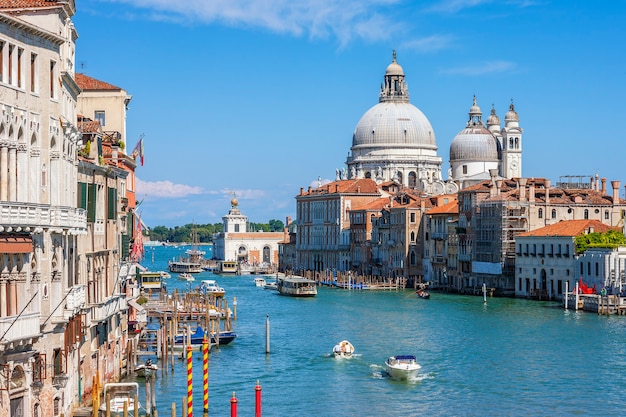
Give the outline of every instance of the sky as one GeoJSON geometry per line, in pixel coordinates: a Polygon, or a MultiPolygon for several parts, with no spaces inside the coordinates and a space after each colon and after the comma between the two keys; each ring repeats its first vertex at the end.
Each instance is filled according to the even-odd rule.
{"type": "Polygon", "coordinates": [[[363,114],[377,103],[380,86],[394,49],[408,84],[411,102],[426,115],[434,129],[445,180],[449,165],[449,147],[456,134],[465,127],[474,94],[486,120],[493,105],[502,122],[512,100],[523,128],[523,177],[546,177],[556,184],[562,176],[596,176],[621,182],[620,196],[624,197],[626,136],[623,124],[626,117],[626,1],[597,2],[578,0],[442,0],[438,1],[368,0],[78,0],[74,20],[79,36],[76,42],[76,70],[124,89],[133,96],[127,115],[127,148],[132,149],[143,135],[146,164],[136,168],[138,211],[147,227],[221,223],[235,195],[242,213],[256,224],[296,217],[295,197],[302,189],[335,179],[336,169],[345,167],[354,130],[363,114]]]}

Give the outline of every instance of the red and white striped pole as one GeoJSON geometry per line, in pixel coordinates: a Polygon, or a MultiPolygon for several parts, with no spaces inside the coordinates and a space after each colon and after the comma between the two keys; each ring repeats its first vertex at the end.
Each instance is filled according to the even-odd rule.
{"type": "Polygon", "coordinates": [[[192,370],[192,349],[191,345],[187,345],[187,388],[187,417],[193,417],[193,403],[192,370]]]}

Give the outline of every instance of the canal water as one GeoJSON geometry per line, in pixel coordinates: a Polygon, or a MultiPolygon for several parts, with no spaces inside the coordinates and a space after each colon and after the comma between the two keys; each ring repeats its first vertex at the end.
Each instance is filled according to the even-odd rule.
{"type": "MultiPolygon", "coordinates": [[[[256,382],[262,386],[262,416],[277,416],[513,416],[624,415],[626,411],[626,318],[565,310],[557,303],[510,299],[488,298],[486,305],[481,297],[432,293],[429,300],[420,299],[410,290],[378,292],[320,288],[316,298],[304,299],[286,297],[254,285],[254,276],[218,276],[206,272],[196,275],[196,285],[203,279],[216,279],[225,289],[230,306],[237,299],[237,320],[233,326],[239,337],[229,345],[211,351],[209,361],[209,416],[230,416],[230,400],[234,392],[238,401],[238,416],[254,416],[256,382]],[[411,382],[390,381],[384,374],[384,361],[393,354],[414,354],[422,366],[420,378],[411,382]],[[346,338],[355,346],[356,354],[352,359],[336,360],[331,354],[333,345],[346,338]],[[270,353],[266,354],[266,321],[269,317],[270,353]]],[[[174,371],[156,381],[156,402],[159,416],[170,416],[172,403],[176,403],[178,417],[182,414],[182,400],[187,394],[187,364],[177,359],[174,371]]],[[[184,253],[185,248],[147,247],[144,265],[152,270],[167,269],[167,260],[184,253]]],[[[203,415],[202,353],[195,351],[193,361],[193,411],[196,416],[203,415]]],[[[172,275],[167,288],[185,290],[188,284],[172,275]]]]}

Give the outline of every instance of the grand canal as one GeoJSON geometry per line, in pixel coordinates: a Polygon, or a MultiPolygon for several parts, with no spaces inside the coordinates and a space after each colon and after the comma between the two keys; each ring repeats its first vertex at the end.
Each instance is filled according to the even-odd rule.
{"type": "MultiPolygon", "coordinates": [[[[237,320],[233,327],[239,336],[232,344],[211,351],[209,362],[209,416],[230,416],[230,398],[235,391],[240,416],[254,416],[256,380],[262,386],[263,416],[413,416],[622,415],[626,413],[624,389],[626,385],[626,318],[563,310],[558,303],[505,299],[475,297],[433,293],[430,300],[419,299],[411,290],[379,292],[320,288],[317,298],[301,299],[279,296],[274,292],[255,287],[252,276],[214,276],[208,272],[196,275],[196,280],[214,278],[224,287],[230,305],[237,299],[237,320]],[[413,382],[394,382],[384,376],[384,361],[392,354],[415,354],[422,367],[420,379],[413,382]],[[330,354],[334,344],[343,339],[351,340],[356,349],[357,356],[346,360],[335,360],[330,354]],[[265,352],[267,316],[270,324],[270,355],[265,352]]],[[[156,404],[160,416],[170,416],[172,403],[176,403],[178,416],[182,415],[181,404],[187,393],[187,369],[185,361],[177,360],[174,371],[156,379],[156,404]]],[[[152,270],[167,269],[167,260],[182,253],[184,248],[148,247],[143,265],[152,270]]],[[[202,354],[196,351],[193,361],[194,416],[202,413],[202,354]]],[[[167,288],[185,290],[188,283],[176,280],[174,273],[167,288]]]]}

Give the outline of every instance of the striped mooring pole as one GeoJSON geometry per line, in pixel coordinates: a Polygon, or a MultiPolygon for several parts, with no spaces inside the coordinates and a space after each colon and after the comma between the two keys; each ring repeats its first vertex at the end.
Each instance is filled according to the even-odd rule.
{"type": "Polygon", "coordinates": [[[209,369],[208,365],[209,345],[208,339],[206,333],[205,333],[202,346],[203,352],[203,401],[204,415],[207,416],[209,406],[208,402],[209,394],[208,388],[209,382],[209,369]]]}
{"type": "Polygon", "coordinates": [[[193,417],[193,395],[192,372],[193,368],[192,363],[192,349],[191,345],[187,345],[187,388],[187,417],[193,417]]]}

